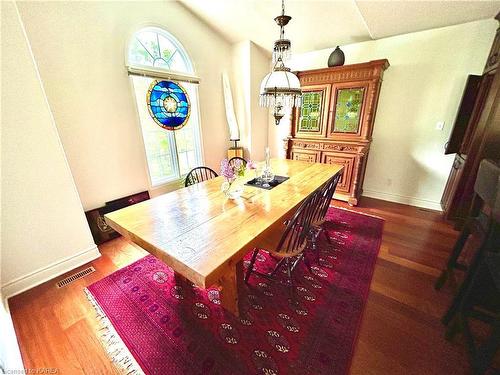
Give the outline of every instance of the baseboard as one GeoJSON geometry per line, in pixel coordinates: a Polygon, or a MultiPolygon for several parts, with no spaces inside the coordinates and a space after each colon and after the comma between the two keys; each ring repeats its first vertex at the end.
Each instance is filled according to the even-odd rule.
{"type": "Polygon", "coordinates": [[[439,202],[429,200],[412,197],[395,194],[387,193],[364,189],[363,192],[363,196],[388,201],[419,207],[439,211],[443,211],[439,202]]]}
{"type": "Polygon", "coordinates": [[[101,255],[96,245],[94,245],[89,248],[82,251],[74,255],[58,261],[25,275],[8,282],[1,287],[1,293],[5,300],[52,279],[76,268],[101,256],[101,255]]]}

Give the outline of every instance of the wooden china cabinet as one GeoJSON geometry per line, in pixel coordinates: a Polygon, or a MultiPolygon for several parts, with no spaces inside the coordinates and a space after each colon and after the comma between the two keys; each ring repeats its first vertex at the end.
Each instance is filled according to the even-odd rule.
{"type": "Polygon", "coordinates": [[[294,110],[290,134],[284,141],[285,152],[289,159],[332,164],[340,164],[344,166],[343,176],[337,187],[334,198],[345,201],[356,206],[362,193],[362,187],[372,135],[379,94],[384,70],[389,67],[387,59],[337,67],[297,72],[303,93],[301,107],[294,110]]]}

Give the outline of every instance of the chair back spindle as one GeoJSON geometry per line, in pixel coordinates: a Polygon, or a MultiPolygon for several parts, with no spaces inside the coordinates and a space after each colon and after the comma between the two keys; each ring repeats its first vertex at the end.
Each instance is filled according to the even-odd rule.
{"type": "Polygon", "coordinates": [[[315,212],[312,220],[312,224],[316,226],[321,225],[325,221],[326,215],[335,191],[337,185],[341,178],[341,174],[336,174],[325,183],[320,190],[320,202],[318,202],[318,206],[315,212]]]}
{"type": "Polygon", "coordinates": [[[214,172],[211,168],[202,166],[203,167],[197,167],[191,170],[186,176],[185,183],[185,187],[186,187],[205,181],[219,176],[218,175],[215,171],[214,172]]]}
{"type": "Polygon", "coordinates": [[[321,197],[320,190],[317,190],[310,195],[299,207],[293,216],[288,222],[275,252],[281,253],[284,256],[294,256],[301,253],[307,245],[307,238],[315,210],[318,206],[321,197]]]}
{"type": "Polygon", "coordinates": [[[230,166],[234,168],[235,165],[237,161],[241,162],[245,168],[247,163],[247,162],[244,158],[236,156],[229,159],[229,162],[230,166]]]}

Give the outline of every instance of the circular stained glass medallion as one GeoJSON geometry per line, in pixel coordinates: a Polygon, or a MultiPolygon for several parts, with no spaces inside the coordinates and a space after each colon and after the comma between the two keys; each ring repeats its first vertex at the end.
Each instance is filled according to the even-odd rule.
{"type": "Polygon", "coordinates": [[[190,115],[190,104],[188,95],[184,88],[175,82],[162,80],[162,81],[155,80],[151,84],[148,91],[146,100],[150,114],[154,121],[160,126],[168,130],[177,130],[186,125],[190,115]]]}

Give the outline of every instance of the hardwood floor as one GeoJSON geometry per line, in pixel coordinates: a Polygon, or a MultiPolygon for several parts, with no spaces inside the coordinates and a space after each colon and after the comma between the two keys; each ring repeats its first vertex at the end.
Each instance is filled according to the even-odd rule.
{"type": "MultiPolygon", "coordinates": [[[[385,223],[382,244],[373,279],[351,368],[351,374],[469,374],[466,351],[460,339],[451,344],[443,339],[444,329],[439,319],[450,302],[451,292],[445,289],[438,293],[432,288],[435,279],[444,265],[457,234],[450,225],[442,220],[440,213],[368,198],[363,198],[359,207],[350,209],[385,218],[385,223]]],[[[118,269],[146,255],[145,251],[120,238],[99,246],[102,257],[91,263],[97,271],[59,290],[54,284],[65,276],[55,279],[11,299],[9,303],[25,366],[29,368],[58,368],[61,374],[110,374],[117,373],[99,342],[93,308],[88,302],[82,289],[118,269]]]]}

